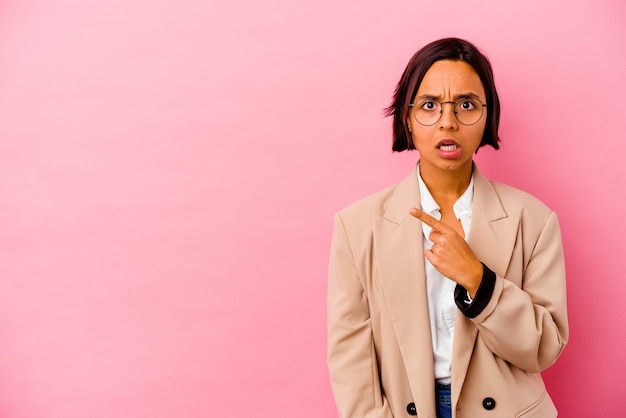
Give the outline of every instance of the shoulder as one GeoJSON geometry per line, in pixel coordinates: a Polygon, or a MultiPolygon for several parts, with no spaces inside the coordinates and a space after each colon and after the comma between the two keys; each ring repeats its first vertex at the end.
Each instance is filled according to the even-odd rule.
{"type": "Polygon", "coordinates": [[[518,216],[527,223],[542,225],[552,216],[556,216],[552,209],[539,199],[528,192],[500,182],[489,180],[499,199],[505,211],[509,215],[514,215],[518,216]]]}
{"type": "Polygon", "coordinates": [[[342,231],[350,239],[365,245],[373,238],[373,230],[376,219],[384,218],[393,223],[401,223],[409,214],[410,207],[419,206],[419,193],[416,169],[413,169],[405,178],[398,183],[374,193],[355,202],[344,208],[337,213],[335,219],[336,231],[342,231]]]}
{"type": "Polygon", "coordinates": [[[337,215],[339,217],[345,221],[352,222],[361,223],[365,221],[371,224],[372,218],[382,216],[394,222],[398,222],[408,216],[408,210],[412,207],[418,205],[420,201],[419,196],[418,183],[416,171],[417,166],[402,180],[398,183],[370,195],[355,202],[341,210],[337,215]]]}
{"type": "Polygon", "coordinates": [[[340,218],[343,223],[352,225],[357,224],[362,224],[369,221],[376,216],[382,216],[387,210],[389,201],[394,194],[398,186],[397,184],[384,189],[367,196],[356,201],[342,209],[337,213],[337,217],[340,218]]]}
{"type": "Polygon", "coordinates": [[[528,192],[500,182],[492,180],[489,180],[492,185],[500,197],[506,202],[514,203],[519,203],[544,211],[549,211],[551,210],[546,204],[536,197],[528,192]]]}

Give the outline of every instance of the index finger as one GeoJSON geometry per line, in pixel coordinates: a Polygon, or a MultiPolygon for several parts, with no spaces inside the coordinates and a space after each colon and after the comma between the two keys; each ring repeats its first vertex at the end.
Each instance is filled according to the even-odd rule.
{"type": "Polygon", "coordinates": [[[413,208],[409,210],[410,214],[416,218],[430,226],[433,229],[443,233],[449,232],[452,229],[449,226],[417,208],[413,208]]]}

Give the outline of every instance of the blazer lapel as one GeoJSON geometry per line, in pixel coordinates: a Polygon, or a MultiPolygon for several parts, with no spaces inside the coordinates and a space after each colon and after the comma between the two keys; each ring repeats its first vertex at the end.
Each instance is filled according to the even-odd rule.
{"type": "MultiPolygon", "coordinates": [[[[500,277],[504,277],[513,254],[519,223],[519,217],[507,215],[491,182],[481,174],[476,166],[474,166],[474,194],[471,225],[468,242],[477,258],[486,265],[500,277]]],[[[456,316],[455,333],[453,347],[452,376],[452,398],[456,404],[464,381],[478,331],[475,325],[467,318],[458,311],[456,316]]]]}
{"type": "Polygon", "coordinates": [[[389,201],[389,205],[384,215],[374,219],[373,229],[374,237],[374,252],[381,279],[382,288],[392,320],[415,403],[420,402],[421,410],[428,409],[434,415],[434,372],[431,337],[424,268],[422,230],[420,221],[409,215],[408,210],[412,207],[419,207],[420,199],[416,171],[414,171],[398,186],[389,201]]]}
{"type": "Polygon", "coordinates": [[[476,256],[500,277],[504,277],[511,259],[516,240],[520,217],[507,214],[490,180],[481,175],[477,167],[474,167],[474,197],[471,228],[468,242],[476,256]]]}

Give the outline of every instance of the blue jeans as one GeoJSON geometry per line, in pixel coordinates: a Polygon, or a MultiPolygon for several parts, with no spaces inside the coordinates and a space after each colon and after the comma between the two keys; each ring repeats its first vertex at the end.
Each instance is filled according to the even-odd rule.
{"type": "Polygon", "coordinates": [[[435,383],[435,390],[437,413],[437,418],[452,418],[451,401],[451,393],[450,384],[443,384],[435,383]]]}

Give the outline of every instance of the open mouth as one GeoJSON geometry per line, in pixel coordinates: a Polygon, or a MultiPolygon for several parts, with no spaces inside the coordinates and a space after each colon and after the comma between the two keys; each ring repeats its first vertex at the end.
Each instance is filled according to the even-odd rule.
{"type": "Polygon", "coordinates": [[[446,152],[455,151],[458,147],[456,143],[452,142],[444,142],[438,146],[439,149],[446,152]]]}

